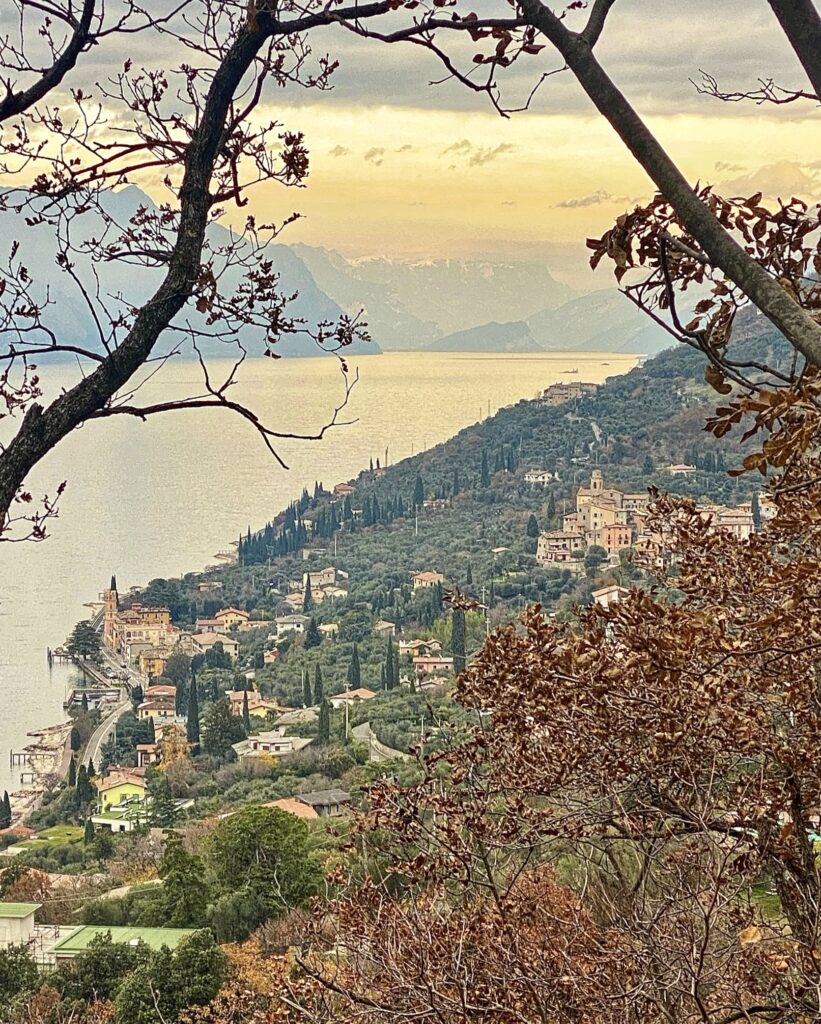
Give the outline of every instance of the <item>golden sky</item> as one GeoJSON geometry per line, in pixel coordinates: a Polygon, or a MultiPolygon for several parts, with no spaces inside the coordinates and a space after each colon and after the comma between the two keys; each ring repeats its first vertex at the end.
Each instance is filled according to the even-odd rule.
{"type": "MultiPolygon", "coordinates": [[[[490,112],[317,104],[276,111],[280,121],[304,129],[311,154],[311,173],[304,190],[273,185],[257,192],[255,205],[260,214],[281,219],[296,208],[305,218],[289,228],[282,241],[303,241],[354,255],[421,256],[457,256],[475,252],[533,255],[573,248],[582,262],[584,237],[604,232],[622,210],[651,193],[650,182],[603,119],[589,114],[521,114],[505,120],[490,112]]],[[[706,180],[732,187],[732,192],[755,191],[761,181],[765,192],[807,192],[821,168],[808,165],[808,154],[819,150],[807,141],[819,138],[814,114],[803,118],[763,112],[753,116],[654,115],[648,118],[651,127],[691,180],[706,180]]]]}
{"type": "MultiPolygon", "coordinates": [[[[585,276],[585,237],[605,232],[617,214],[650,194],[652,186],[568,72],[549,78],[528,111],[502,120],[487,99],[452,81],[432,86],[444,73],[441,64],[418,46],[388,45],[331,26],[309,34],[315,58],[327,53],[340,63],[329,91],[272,88],[260,115],[305,133],[312,168],[304,190],[268,185],[251,194],[250,208],[227,213],[227,219],[240,224],[249,210],[260,220],[281,220],[297,209],[305,216],[282,235],[283,242],[301,241],[342,251],[348,256],[431,257],[486,255],[544,259],[575,277],[585,276]]],[[[692,181],[711,181],[733,194],[760,189],[770,196],[796,193],[813,200],[821,194],[821,148],[817,112],[810,103],[759,107],[749,103],[726,104],[699,93],[696,86],[701,68],[714,75],[724,89],[750,89],[764,76],[790,89],[806,86],[805,75],[764,0],[618,0],[596,50],[601,63],[692,181]]],[[[134,67],[173,69],[190,56],[170,34],[136,34],[127,40],[134,67]]],[[[544,71],[556,70],[557,57],[548,45],[538,55],[516,63],[499,76],[505,104],[519,105],[544,71]]],[[[122,41],[113,36],[93,49],[69,83],[92,89],[122,65],[122,41]]],[[[448,50],[460,66],[470,65],[474,43],[459,37],[448,50]]],[[[474,0],[480,13],[506,13],[505,0],[474,0]]],[[[0,33],[14,24],[0,1],[0,33]]],[[[580,27],[587,12],[568,12],[568,25],[580,27]]],[[[164,196],[157,182],[139,180],[158,200],[164,196]]],[[[164,0],[145,0],[159,10],[164,0]]]]}

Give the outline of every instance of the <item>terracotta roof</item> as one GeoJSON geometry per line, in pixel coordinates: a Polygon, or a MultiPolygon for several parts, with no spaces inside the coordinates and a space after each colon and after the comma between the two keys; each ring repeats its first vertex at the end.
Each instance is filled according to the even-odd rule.
{"type": "Polygon", "coordinates": [[[376,697],[376,692],[366,687],[362,687],[350,690],[334,695],[333,699],[370,699],[376,697]]]}
{"type": "Polygon", "coordinates": [[[94,782],[97,788],[101,793],[121,785],[130,784],[145,788],[144,775],[138,775],[136,771],[122,772],[113,772],[109,776],[102,778],[95,778],[94,782]]]}
{"type": "Polygon", "coordinates": [[[239,643],[232,638],[224,634],[208,632],[193,635],[194,642],[200,645],[212,646],[217,642],[227,643],[231,645],[236,645],[239,643]]]}
{"type": "Polygon", "coordinates": [[[319,818],[318,812],[311,806],[299,800],[291,798],[283,798],[266,804],[265,806],[276,808],[300,818],[310,820],[314,820],[319,818]]]}

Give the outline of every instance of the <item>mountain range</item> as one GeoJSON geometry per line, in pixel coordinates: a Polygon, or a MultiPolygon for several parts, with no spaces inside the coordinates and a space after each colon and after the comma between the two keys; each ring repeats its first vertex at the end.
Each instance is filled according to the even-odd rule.
{"type": "MultiPolygon", "coordinates": [[[[295,296],[286,308],[287,315],[303,319],[308,330],[323,321],[335,321],[345,313],[363,317],[372,341],[356,341],[346,352],[352,355],[397,351],[522,353],[585,351],[654,354],[672,343],[664,331],[648,321],[614,288],[580,295],[553,277],[547,265],[536,260],[474,259],[401,262],[384,258],[348,259],[333,251],[297,244],[291,246],[275,243],[264,250],[280,277],[280,292],[295,296]]],[[[53,229],[45,224],[28,224],[23,230],[10,212],[0,213],[0,234],[20,242],[19,258],[30,271],[36,298],[48,294],[59,314],[61,337],[66,343],[94,347],[92,323],[86,301],[58,263],[53,229]]],[[[163,276],[160,268],[137,268],[115,260],[95,265],[81,252],[73,258],[75,272],[92,290],[109,297],[109,305],[137,306],[147,299],[163,276]]],[[[133,185],[104,196],[105,210],[122,225],[140,206],[151,209],[153,201],[133,185]]],[[[304,335],[284,335],[275,348],[279,356],[305,356],[322,354],[312,339],[304,335]]],[[[104,221],[91,210],[74,221],[75,247],[104,233],[104,221]]],[[[229,355],[213,331],[198,343],[205,356],[229,355]]],[[[259,332],[245,329],[239,334],[250,355],[263,353],[259,332]]],[[[231,235],[218,223],[208,229],[213,246],[227,243],[231,235]]],[[[228,291],[239,284],[240,272],[231,269],[220,282],[228,291]]],[[[170,332],[167,340],[186,345],[184,332],[170,332]]],[[[188,309],[185,317],[193,321],[199,315],[188,309]]]]}

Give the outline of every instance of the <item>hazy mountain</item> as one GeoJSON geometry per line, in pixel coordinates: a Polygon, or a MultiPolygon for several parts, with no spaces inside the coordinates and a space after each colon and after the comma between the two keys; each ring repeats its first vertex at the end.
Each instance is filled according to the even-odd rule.
{"type": "Polygon", "coordinates": [[[515,353],[543,351],[542,346],[534,339],[526,322],[522,321],[504,323],[492,322],[484,325],[453,333],[437,340],[429,346],[429,351],[450,352],[464,352],[515,353]]]}
{"type": "Polygon", "coordinates": [[[654,354],[674,343],[670,335],[647,318],[624,296],[613,288],[576,297],[558,308],[544,310],[526,319],[533,336],[543,349],[550,352],[575,351],[602,351],[618,353],[654,354]]]}
{"type": "Polygon", "coordinates": [[[432,343],[429,347],[430,351],[539,352],[589,351],[634,354],[655,354],[673,344],[671,336],[638,311],[624,296],[614,290],[597,292],[577,297],[555,309],[543,310],[525,321],[493,322],[453,333],[432,343]]]}
{"type": "Polygon", "coordinates": [[[364,307],[374,337],[383,349],[417,349],[444,335],[482,325],[489,322],[510,322],[512,315],[523,319],[541,310],[560,305],[573,295],[572,289],[554,279],[544,262],[497,261],[476,259],[405,262],[382,259],[347,260],[339,254],[297,245],[296,251],[315,275],[318,284],[337,302],[350,311],[364,307]]]}
{"type": "Polygon", "coordinates": [[[334,251],[296,244],[293,250],[310,272],[317,285],[352,316],[361,313],[371,335],[383,349],[417,349],[443,333],[437,323],[416,316],[404,307],[388,285],[382,282],[365,280],[357,276],[356,266],[334,251]]]}
{"type": "MultiPolygon", "coordinates": [[[[58,309],[61,339],[68,343],[102,350],[95,338],[93,322],[82,296],[56,262],[57,249],[53,229],[47,225],[22,225],[11,213],[0,213],[0,237],[20,241],[19,258],[28,269],[34,282],[34,295],[42,301],[47,289],[52,303],[52,323],[58,309]]],[[[285,308],[288,316],[303,319],[310,330],[322,321],[336,321],[344,310],[318,286],[309,270],[291,247],[278,244],[267,247],[265,254],[271,258],[280,277],[280,291],[286,295],[296,294],[296,298],[285,308]]],[[[111,309],[122,303],[132,306],[140,305],[149,297],[162,278],[163,268],[139,268],[117,261],[96,264],[100,294],[106,296],[111,309]]],[[[152,201],[135,186],[104,196],[105,211],[124,225],[140,205],[152,207],[152,201]]],[[[276,353],[283,356],[310,356],[322,354],[310,337],[285,336],[276,346],[276,353]]],[[[73,221],[74,244],[103,236],[103,219],[92,211],[73,221]]],[[[89,257],[79,255],[72,258],[77,272],[92,293],[96,287],[89,257]]],[[[259,330],[247,328],[240,333],[249,354],[262,354],[263,342],[259,330]]],[[[234,355],[235,347],[215,339],[199,342],[205,355],[234,355]]],[[[209,237],[216,246],[227,241],[230,233],[218,223],[209,227],[209,237]]],[[[377,343],[355,342],[346,352],[350,354],[380,353],[377,343]]],[[[231,290],[239,283],[240,273],[232,268],[221,282],[222,289],[231,290]]],[[[187,307],[180,319],[198,322],[199,315],[187,307]]],[[[174,332],[167,332],[165,346],[174,338],[174,332]]]]}

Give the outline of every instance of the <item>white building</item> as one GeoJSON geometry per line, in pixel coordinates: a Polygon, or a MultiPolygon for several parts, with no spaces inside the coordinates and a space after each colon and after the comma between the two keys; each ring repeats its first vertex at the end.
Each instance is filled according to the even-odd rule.
{"type": "Polygon", "coordinates": [[[0,950],[11,946],[27,944],[31,941],[34,935],[34,915],[42,904],[30,903],[0,903],[0,950]]]}
{"type": "Polygon", "coordinates": [[[289,632],[300,634],[304,632],[310,620],[308,616],[298,614],[277,617],[275,621],[277,638],[289,632]]]}

